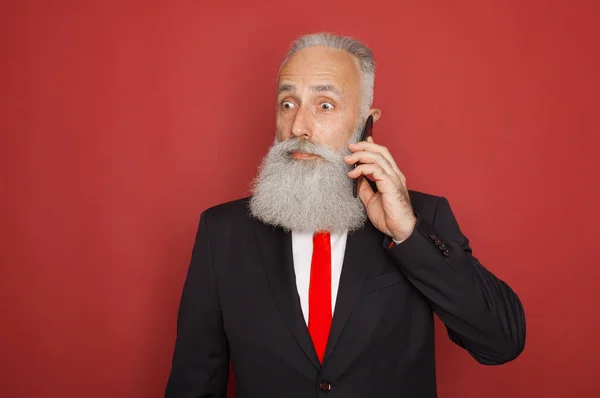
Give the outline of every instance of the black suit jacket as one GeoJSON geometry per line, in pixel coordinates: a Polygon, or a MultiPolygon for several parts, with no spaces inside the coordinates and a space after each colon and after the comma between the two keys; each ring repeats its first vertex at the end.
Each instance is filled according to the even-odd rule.
{"type": "Polygon", "coordinates": [[[302,314],[295,281],[290,233],[264,224],[248,215],[248,198],[213,207],[203,212],[180,304],[174,358],[165,396],[170,398],[225,397],[230,359],[236,378],[237,397],[242,398],[377,397],[436,398],[433,311],[444,322],[451,339],[483,364],[501,364],[517,357],[525,345],[525,322],[522,304],[509,286],[486,270],[472,254],[467,238],[462,234],[446,199],[410,191],[413,208],[418,218],[416,229],[405,242],[388,249],[390,240],[369,223],[348,236],[335,310],[323,364],[319,363],[302,314]]]}

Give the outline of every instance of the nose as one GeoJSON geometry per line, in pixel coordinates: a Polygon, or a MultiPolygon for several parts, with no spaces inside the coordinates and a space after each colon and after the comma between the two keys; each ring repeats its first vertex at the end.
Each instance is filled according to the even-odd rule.
{"type": "Polygon", "coordinates": [[[310,116],[309,111],[306,106],[300,106],[297,110],[292,125],[292,134],[297,137],[311,138],[312,134],[312,126],[310,120],[311,114],[310,116]]]}

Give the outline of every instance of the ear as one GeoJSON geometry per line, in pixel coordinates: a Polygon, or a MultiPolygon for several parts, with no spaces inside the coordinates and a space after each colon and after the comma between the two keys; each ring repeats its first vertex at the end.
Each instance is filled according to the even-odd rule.
{"type": "Polygon", "coordinates": [[[371,108],[369,112],[369,115],[372,115],[373,117],[374,122],[377,122],[381,116],[381,110],[376,108],[371,108]]]}

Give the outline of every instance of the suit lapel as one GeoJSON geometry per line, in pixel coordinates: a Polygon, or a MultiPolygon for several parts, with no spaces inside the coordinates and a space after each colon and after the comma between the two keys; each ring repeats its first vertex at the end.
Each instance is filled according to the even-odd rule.
{"type": "Polygon", "coordinates": [[[339,286],[330,333],[323,362],[323,365],[325,365],[335,348],[354,305],[362,290],[363,285],[367,278],[369,273],[369,258],[368,247],[372,247],[373,233],[374,228],[368,221],[365,226],[359,230],[353,233],[348,235],[347,240],[339,286]]]}
{"type": "Polygon", "coordinates": [[[254,228],[267,277],[275,302],[284,321],[302,349],[317,369],[321,367],[303,316],[297,289],[293,260],[291,234],[280,228],[273,228],[257,221],[254,228]]]}

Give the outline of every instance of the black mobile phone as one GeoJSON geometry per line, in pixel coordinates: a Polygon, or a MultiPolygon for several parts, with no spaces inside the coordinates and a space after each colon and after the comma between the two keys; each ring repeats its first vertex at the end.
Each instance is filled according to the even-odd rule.
{"type": "MultiPolygon", "coordinates": [[[[359,141],[366,141],[368,137],[372,137],[373,135],[373,116],[371,115],[370,114],[366,121],[360,138],[359,141]]],[[[358,178],[355,178],[353,182],[353,197],[357,199],[358,182],[358,178]]],[[[358,162],[354,164],[354,168],[358,167],[358,162]]]]}

